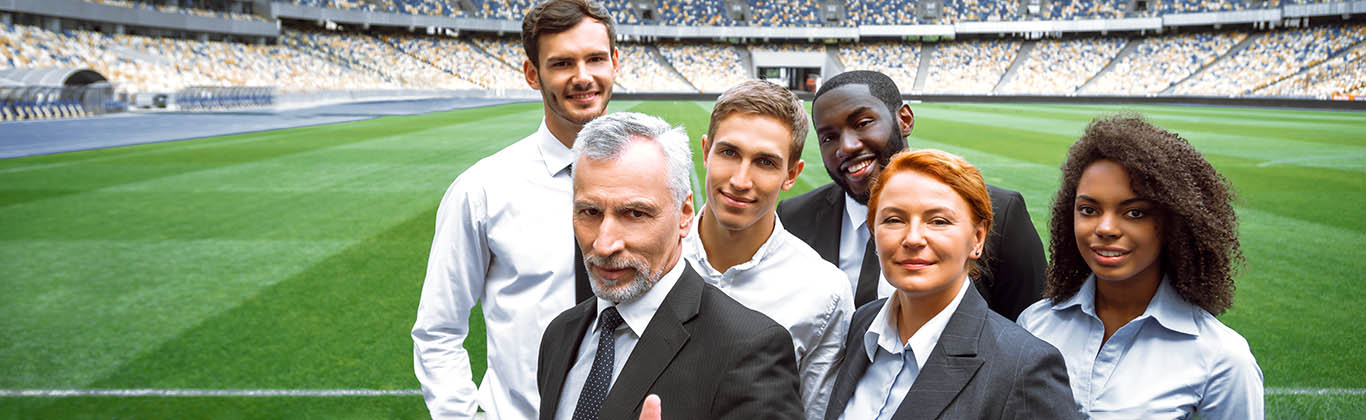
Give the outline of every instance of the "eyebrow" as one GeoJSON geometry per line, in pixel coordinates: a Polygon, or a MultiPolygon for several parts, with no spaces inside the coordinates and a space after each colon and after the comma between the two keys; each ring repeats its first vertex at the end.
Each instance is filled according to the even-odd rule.
{"type": "MultiPolygon", "coordinates": [[[[780,155],[766,151],[758,151],[754,153],[760,158],[765,158],[782,162],[784,159],[780,155]]],[[[737,145],[727,141],[719,140],[714,147],[726,147],[738,150],[742,148],[737,145]]]]}
{"type": "MultiPolygon", "coordinates": [[[[1122,201],[1118,204],[1125,205],[1140,202],[1151,205],[1152,204],[1151,200],[1139,197],[1134,197],[1122,201]]],[[[1095,203],[1100,202],[1091,197],[1084,194],[1078,194],[1077,199],[1084,200],[1095,203]]]]}

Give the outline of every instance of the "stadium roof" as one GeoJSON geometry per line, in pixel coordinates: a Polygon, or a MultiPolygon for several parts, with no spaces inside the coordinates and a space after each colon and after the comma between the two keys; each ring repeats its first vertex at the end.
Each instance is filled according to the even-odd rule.
{"type": "Polygon", "coordinates": [[[89,68],[16,68],[0,70],[0,84],[16,83],[21,86],[78,86],[108,81],[103,75],[89,68]]]}

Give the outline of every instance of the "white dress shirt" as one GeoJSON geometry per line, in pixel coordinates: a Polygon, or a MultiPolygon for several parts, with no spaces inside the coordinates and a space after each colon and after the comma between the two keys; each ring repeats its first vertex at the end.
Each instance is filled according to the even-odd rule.
{"type": "MultiPolygon", "coordinates": [[[[635,301],[615,305],[624,322],[615,330],[613,364],[609,385],[614,384],[622,369],[653,317],[682,274],[687,263],[680,259],[652,288],[635,301]]],[[[580,344],[576,361],[567,374],[555,415],[556,420],[571,420],[584,385],[591,371],[595,357],[600,335],[597,319],[604,309],[613,306],[613,302],[600,298],[596,298],[596,312],[598,316],[594,316],[583,340],[580,344]]]]}
{"type": "Polygon", "coordinates": [[[948,322],[961,302],[971,282],[965,278],[956,296],[947,306],[924,324],[904,343],[900,342],[900,336],[893,316],[901,310],[898,299],[887,299],[863,336],[863,349],[871,362],[858,384],[840,419],[891,419],[903,401],[938,342],[948,322]]]}
{"type": "MultiPolygon", "coordinates": [[[[845,212],[842,222],[839,250],[839,267],[845,274],[851,286],[850,291],[857,291],[858,283],[861,271],[865,248],[870,237],[870,233],[866,226],[868,211],[867,205],[859,203],[845,193],[845,212]]],[[[889,297],[895,290],[881,275],[881,267],[879,263],[879,279],[877,287],[877,299],[889,297]]]]}
{"type": "Polygon", "coordinates": [[[1040,300],[1023,311],[1016,322],[1033,334],[1056,347],[1064,356],[1074,397],[1080,412],[1093,419],[1186,419],[1197,413],[1201,419],[1263,419],[1263,375],[1245,339],[1205,310],[1183,299],[1165,276],[1144,313],[1119,328],[1102,344],[1105,327],[1095,313],[1095,278],[1092,274],[1072,298],[1056,304],[1049,299],[1040,300]]]}
{"type": "Polygon", "coordinates": [[[542,332],[552,319],[575,303],[571,178],[568,169],[574,155],[547,130],[544,121],[533,134],[474,164],[452,182],[441,202],[416,321],[411,332],[414,343],[414,368],[432,418],[472,419],[476,411],[476,388],[472,381],[469,357],[463,345],[469,330],[469,312],[480,303],[485,323],[488,369],[477,391],[477,403],[493,419],[534,419],[539,403],[535,369],[542,332]]]}
{"type": "MultiPolygon", "coordinates": [[[[847,333],[853,310],[852,291],[843,287],[843,273],[822,258],[804,242],[784,229],[775,216],[773,232],[749,260],[719,273],[710,263],[698,232],[702,215],[692,222],[692,230],[685,240],[684,257],[706,282],[715,286],[744,306],[764,314],[787,329],[793,340],[805,413],[809,419],[822,419],[838,372],[838,357],[847,333]]],[[[707,215],[705,205],[698,214],[707,215]]]]}

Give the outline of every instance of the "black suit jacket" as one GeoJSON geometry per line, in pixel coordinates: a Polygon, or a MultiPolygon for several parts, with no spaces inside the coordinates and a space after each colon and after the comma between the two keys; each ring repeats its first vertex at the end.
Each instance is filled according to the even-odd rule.
{"type": "MultiPolygon", "coordinates": [[[[1011,320],[1030,305],[1041,298],[1043,288],[1045,262],[1041,241],[1030,219],[1022,196],[1014,191],[988,186],[994,214],[994,221],[986,240],[984,273],[973,281],[991,309],[1011,320]]],[[[844,192],[836,183],[829,184],[783,201],[777,207],[778,214],[785,228],[812,247],[826,260],[838,266],[840,237],[845,206],[844,192]]],[[[881,265],[864,264],[864,269],[854,294],[856,307],[875,300],[881,265]]]]}
{"type": "MultiPolygon", "coordinates": [[[[918,376],[895,413],[892,419],[1081,419],[1070,388],[1065,362],[1059,351],[1012,322],[989,310],[984,300],[973,288],[969,287],[918,376]]],[[[858,384],[871,363],[863,343],[865,334],[886,300],[882,299],[859,308],[853,317],[843,353],[844,362],[837,377],[826,413],[826,420],[837,419],[844,411],[858,384]]]]}
{"type": "MultiPolygon", "coordinates": [[[[779,324],[761,313],[748,309],[703,280],[689,266],[684,272],[646,328],[607,395],[600,412],[600,419],[637,419],[647,394],[658,394],[661,398],[663,419],[803,419],[794,351],[789,333],[779,324]]],[[[589,299],[562,313],[550,323],[542,338],[538,363],[537,380],[541,398],[540,419],[553,419],[560,400],[567,374],[575,360],[587,330],[596,319],[596,299],[589,299]]]]}

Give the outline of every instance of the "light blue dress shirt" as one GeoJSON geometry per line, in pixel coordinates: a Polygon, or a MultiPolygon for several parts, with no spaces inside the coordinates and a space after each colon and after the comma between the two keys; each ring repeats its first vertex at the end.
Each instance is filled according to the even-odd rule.
{"type": "Polygon", "coordinates": [[[1206,311],[1184,300],[1165,277],[1144,313],[1121,327],[1102,345],[1104,326],[1095,311],[1095,278],[1093,274],[1072,298],[1056,304],[1047,299],[1035,303],[1021,313],[1017,322],[1028,331],[1059,349],[1065,358],[1071,386],[1080,412],[1094,419],[1184,419],[1196,414],[1205,420],[1263,419],[1263,376],[1246,340],[1206,311]]]}
{"type": "Polygon", "coordinates": [[[971,282],[965,278],[956,296],[947,306],[923,325],[904,343],[900,342],[900,336],[896,325],[892,320],[894,314],[899,313],[899,304],[895,298],[887,299],[863,336],[863,349],[871,362],[855,389],[840,419],[859,419],[880,420],[892,418],[902,403],[939,340],[949,320],[961,302],[971,282]]]}
{"type": "MultiPolygon", "coordinates": [[[[609,392],[654,315],[662,305],[664,300],[685,271],[686,261],[680,258],[672,269],[662,276],[651,289],[634,301],[615,304],[624,322],[615,330],[611,332],[615,337],[613,344],[613,367],[608,388],[609,392]]],[[[554,418],[558,420],[571,420],[581,392],[591,370],[592,365],[597,354],[597,343],[602,332],[598,326],[598,316],[607,308],[613,306],[613,302],[597,297],[596,302],[596,314],[590,322],[590,326],[579,346],[576,361],[567,374],[554,418]]]]}

